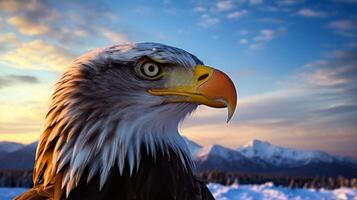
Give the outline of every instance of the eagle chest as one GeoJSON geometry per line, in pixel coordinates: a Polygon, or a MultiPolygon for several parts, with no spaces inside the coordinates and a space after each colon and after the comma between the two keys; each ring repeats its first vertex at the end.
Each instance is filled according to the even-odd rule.
{"type": "MultiPolygon", "coordinates": [[[[198,181],[193,175],[190,169],[186,169],[176,154],[170,152],[169,156],[163,156],[159,152],[155,158],[151,156],[143,154],[138,170],[130,175],[130,170],[126,167],[125,167],[122,175],[117,167],[113,167],[102,189],[99,191],[99,175],[97,175],[88,183],[83,179],[76,188],[73,189],[67,199],[78,199],[99,200],[103,199],[110,200],[174,200],[208,199],[202,197],[203,190],[207,190],[204,184],[198,181]]],[[[65,194],[62,198],[65,199],[65,194]]]]}

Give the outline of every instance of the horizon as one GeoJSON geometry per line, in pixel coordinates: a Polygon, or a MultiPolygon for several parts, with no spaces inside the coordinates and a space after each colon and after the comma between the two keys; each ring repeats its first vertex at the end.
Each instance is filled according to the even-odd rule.
{"type": "Polygon", "coordinates": [[[217,144],[232,148],[242,145],[253,139],[265,141],[278,146],[308,150],[320,150],[333,155],[347,156],[356,159],[357,145],[357,2],[353,0],[330,0],[326,1],[296,0],[280,0],[272,2],[265,0],[206,0],[177,2],[169,0],[161,0],[147,1],[139,0],[116,3],[110,0],[87,2],[66,2],[30,0],[27,4],[16,1],[0,1],[0,140],[15,141],[27,144],[38,140],[42,130],[45,116],[52,91],[54,85],[66,68],[75,58],[92,49],[120,43],[131,43],[147,41],[157,42],[181,48],[195,55],[207,65],[217,68],[225,72],[231,77],[237,88],[239,96],[237,110],[230,123],[226,123],[226,110],[201,106],[178,127],[181,134],[202,145],[217,144]]]}
{"type": "MultiPolygon", "coordinates": [[[[307,149],[297,148],[282,146],[271,143],[272,142],[256,139],[254,138],[247,142],[243,144],[233,147],[217,144],[213,144],[203,145],[196,141],[192,140],[186,136],[182,136],[186,139],[192,142],[196,145],[198,145],[202,148],[217,145],[236,151],[240,148],[243,148],[247,146],[252,146],[251,142],[252,144],[255,140],[256,141],[264,143],[268,143],[267,144],[275,147],[282,148],[290,150],[299,151],[312,152],[310,151],[317,152],[323,152],[335,157],[342,157],[340,156],[347,158],[357,161],[357,156],[351,156],[341,155],[331,154],[327,152],[317,149],[313,149],[309,150],[307,149]]],[[[37,141],[33,141],[29,143],[24,143],[13,141],[0,140],[0,144],[2,142],[7,142],[12,143],[21,144],[25,146],[30,145],[37,143],[38,143],[38,139],[37,141]]]]}

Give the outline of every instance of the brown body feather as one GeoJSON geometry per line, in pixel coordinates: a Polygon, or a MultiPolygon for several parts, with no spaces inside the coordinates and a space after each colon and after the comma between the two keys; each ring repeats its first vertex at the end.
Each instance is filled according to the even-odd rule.
{"type": "Polygon", "coordinates": [[[88,200],[176,200],[212,200],[214,199],[205,184],[197,179],[190,170],[184,167],[180,159],[175,153],[171,151],[168,158],[159,151],[155,159],[144,152],[138,171],[130,175],[129,169],[126,166],[121,176],[117,167],[112,168],[107,180],[102,189],[99,189],[99,176],[97,175],[87,184],[86,176],[88,172],[84,172],[84,178],[80,180],[79,185],[73,189],[67,199],[65,192],[58,187],[62,179],[59,174],[54,177],[56,184],[44,188],[41,184],[23,194],[15,199],[20,200],[64,199],[73,200],[77,199],[88,200]]]}

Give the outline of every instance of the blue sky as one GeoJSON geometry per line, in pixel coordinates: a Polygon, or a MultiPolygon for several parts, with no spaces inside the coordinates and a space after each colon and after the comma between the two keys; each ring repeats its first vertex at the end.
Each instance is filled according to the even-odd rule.
{"type": "Polygon", "coordinates": [[[225,111],[202,107],[181,126],[181,133],[202,144],[217,143],[232,147],[236,147],[254,138],[265,140],[280,145],[306,149],[321,149],[334,154],[356,156],[352,153],[357,151],[357,100],[357,0],[329,0],[323,1],[301,0],[222,0],[180,1],[165,0],[157,1],[79,1],[40,1],[32,0],[25,4],[17,1],[0,1],[0,140],[13,140],[27,143],[36,140],[40,133],[52,87],[67,65],[78,56],[91,49],[118,43],[154,41],[182,48],[196,55],[208,65],[221,69],[230,75],[238,88],[239,102],[237,113],[230,124],[225,124],[225,111]]]}

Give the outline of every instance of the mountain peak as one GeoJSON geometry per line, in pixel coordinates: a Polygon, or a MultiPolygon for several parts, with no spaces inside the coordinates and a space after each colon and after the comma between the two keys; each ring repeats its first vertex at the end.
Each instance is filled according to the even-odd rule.
{"type": "Polygon", "coordinates": [[[14,142],[0,141],[0,152],[4,152],[8,153],[13,152],[23,147],[25,145],[18,143],[14,142]]]}
{"type": "Polygon", "coordinates": [[[209,157],[211,156],[216,157],[220,157],[229,160],[241,160],[246,158],[240,153],[235,150],[219,145],[215,144],[214,145],[204,146],[201,150],[199,154],[197,156],[201,158],[209,157]]]}
{"type": "Polygon", "coordinates": [[[251,141],[236,150],[245,156],[249,158],[254,158],[263,160],[267,162],[278,166],[282,164],[300,165],[305,164],[311,162],[321,161],[326,162],[332,162],[334,159],[334,157],[328,154],[321,151],[311,151],[295,149],[277,146],[274,145],[268,142],[262,141],[255,139],[251,140],[251,141]]]}
{"type": "Polygon", "coordinates": [[[248,144],[242,145],[245,147],[249,147],[260,148],[260,147],[262,148],[272,146],[272,144],[266,141],[262,141],[257,139],[252,139],[252,140],[247,143],[248,144]]]}

